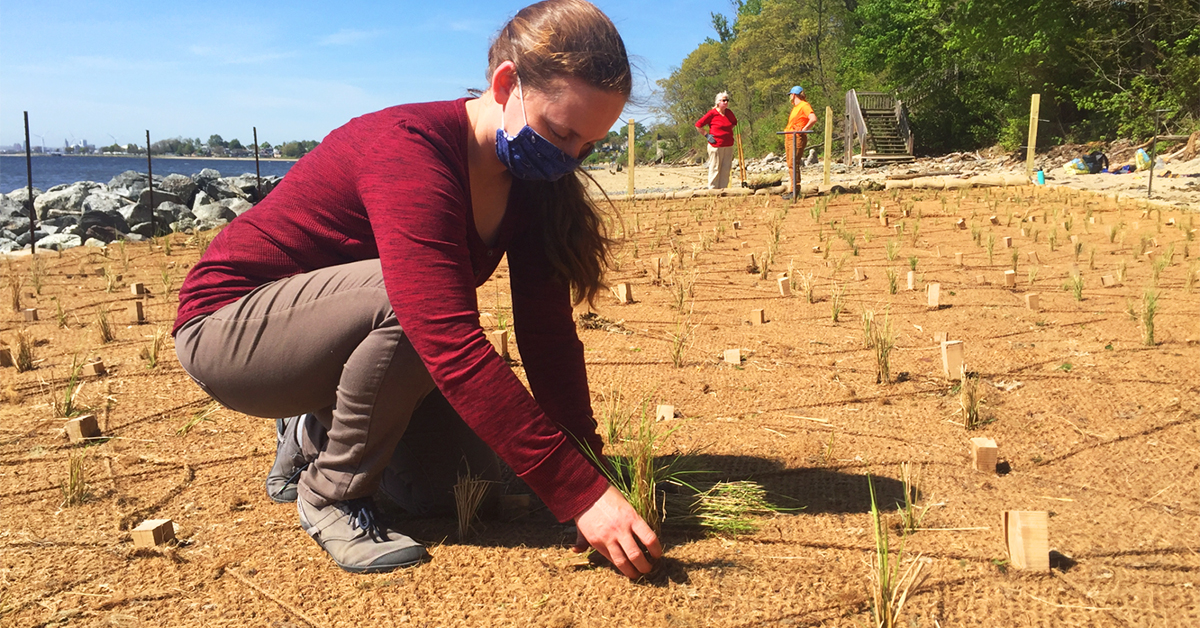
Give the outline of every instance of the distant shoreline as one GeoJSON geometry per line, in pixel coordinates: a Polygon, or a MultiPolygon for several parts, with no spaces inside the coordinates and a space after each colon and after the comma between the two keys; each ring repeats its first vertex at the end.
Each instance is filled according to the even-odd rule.
{"type": "MultiPolygon", "coordinates": [[[[151,159],[185,159],[231,161],[255,161],[254,157],[224,157],[202,156],[153,155],[151,159]]],[[[118,155],[78,155],[51,153],[36,153],[32,155],[36,157],[56,156],[75,158],[94,158],[113,157],[136,158],[144,158],[144,155],[134,155],[130,154],[118,155]]],[[[260,157],[258,161],[293,162],[298,161],[298,158],[273,158],[260,157]]],[[[24,153],[2,153],[0,157],[25,157],[24,153]]]]}

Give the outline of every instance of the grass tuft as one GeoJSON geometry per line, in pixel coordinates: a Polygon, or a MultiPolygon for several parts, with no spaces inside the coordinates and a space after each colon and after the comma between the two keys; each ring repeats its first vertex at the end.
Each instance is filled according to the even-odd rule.
{"type": "Polygon", "coordinates": [[[920,585],[923,580],[920,576],[924,564],[919,555],[907,568],[902,570],[904,553],[903,546],[893,555],[890,548],[889,535],[877,506],[873,484],[868,474],[868,483],[871,500],[871,518],[873,526],[876,552],[871,562],[870,595],[875,628],[896,628],[901,626],[900,617],[904,606],[913,588],[920,585]]]}
{"type": "Polygon", "coordinates": [[[974,430],[982,426],[984,422],[980,411],[981,399],[979,393],[979,376],[964,373],[960,386],[959,401],[962,419],[967,430],[974,430]]]}
{"type": "Polygon", "coordinates": [[[85,462],[85,455],[71,455],[68,465],[68,475],[61,485],[63,499],[61,507],[69,507],[81,505],[87,502],[91,496],[90,490],[87,480],[85,462]]]}
{"type": "Polygon", "coordinates": [[[16,342],[17,348],[14,360],[15,366],[18,372],[26,372],[34,369],[34,342],[27,332],[23,330],[16,331],[16,342]]]}
{"type": "Polygon", "coordinates": [[[1154,321],[1157,311],[1157,304],[1159,296],[1158,291],[1152,286],[1148,286],[1143,294],[1140,320],[1143,333],[1143,341],[1146,346],[1153,346],[1156,344],[1155,339],[1155,325],[1154,321]]]}

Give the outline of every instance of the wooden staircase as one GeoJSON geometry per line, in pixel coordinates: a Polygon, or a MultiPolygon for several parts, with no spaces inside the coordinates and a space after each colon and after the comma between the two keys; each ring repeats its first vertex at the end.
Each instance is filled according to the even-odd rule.
{"type": "Polygon", "coordinates": [[[862,166],[867,160],[877,161],[898,162],[912,161],[914,138],[908,124],[907,111],[903,103],[891,94],[850,90],[846,95],[845,162],[849,167],[856,158],[862,166]],[[858,155],[854,154],[856,139],[858,144],[858,155]]]}

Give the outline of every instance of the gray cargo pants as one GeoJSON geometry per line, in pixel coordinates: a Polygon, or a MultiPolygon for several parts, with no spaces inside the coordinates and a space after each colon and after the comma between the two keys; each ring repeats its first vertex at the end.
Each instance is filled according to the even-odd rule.
{"type": "Polygon", "coordinates": [[[454,511],[452,489],[458,474],[467,472],[491,481],[500,479],[497,456],[474,434],[442,396],[398,323],[384,287],[378,258],[320,269],[267,284],[215,312],[189,321],[176,333],[176,350],[182,366],[209,395],[230,409],[249,415],[268,418],[314,413],[320,425],[310,422],[303,439],[303,453],[312,462],[299,480],[299,492],[306,501],[317,506],[373,494],[386,476],[384,492],[413,514],[446,514],[454,511]]]}

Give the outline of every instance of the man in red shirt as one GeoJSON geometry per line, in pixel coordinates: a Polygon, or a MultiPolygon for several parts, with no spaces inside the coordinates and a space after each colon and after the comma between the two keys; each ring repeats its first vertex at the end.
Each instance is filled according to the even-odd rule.
{"type": "Polygon", "coordinates": [[[715,99],[715,106],[696,122],[695,126],[708,142],[708,188],[713,189],[722,189],[728,186],[732,164],[733,150],[735,143],[733,131],[738,119],[728,107],[729,97],[727,92],[720,92],[715,99]],[[703,131],[707,125],[708,132],[703,131]]]}

